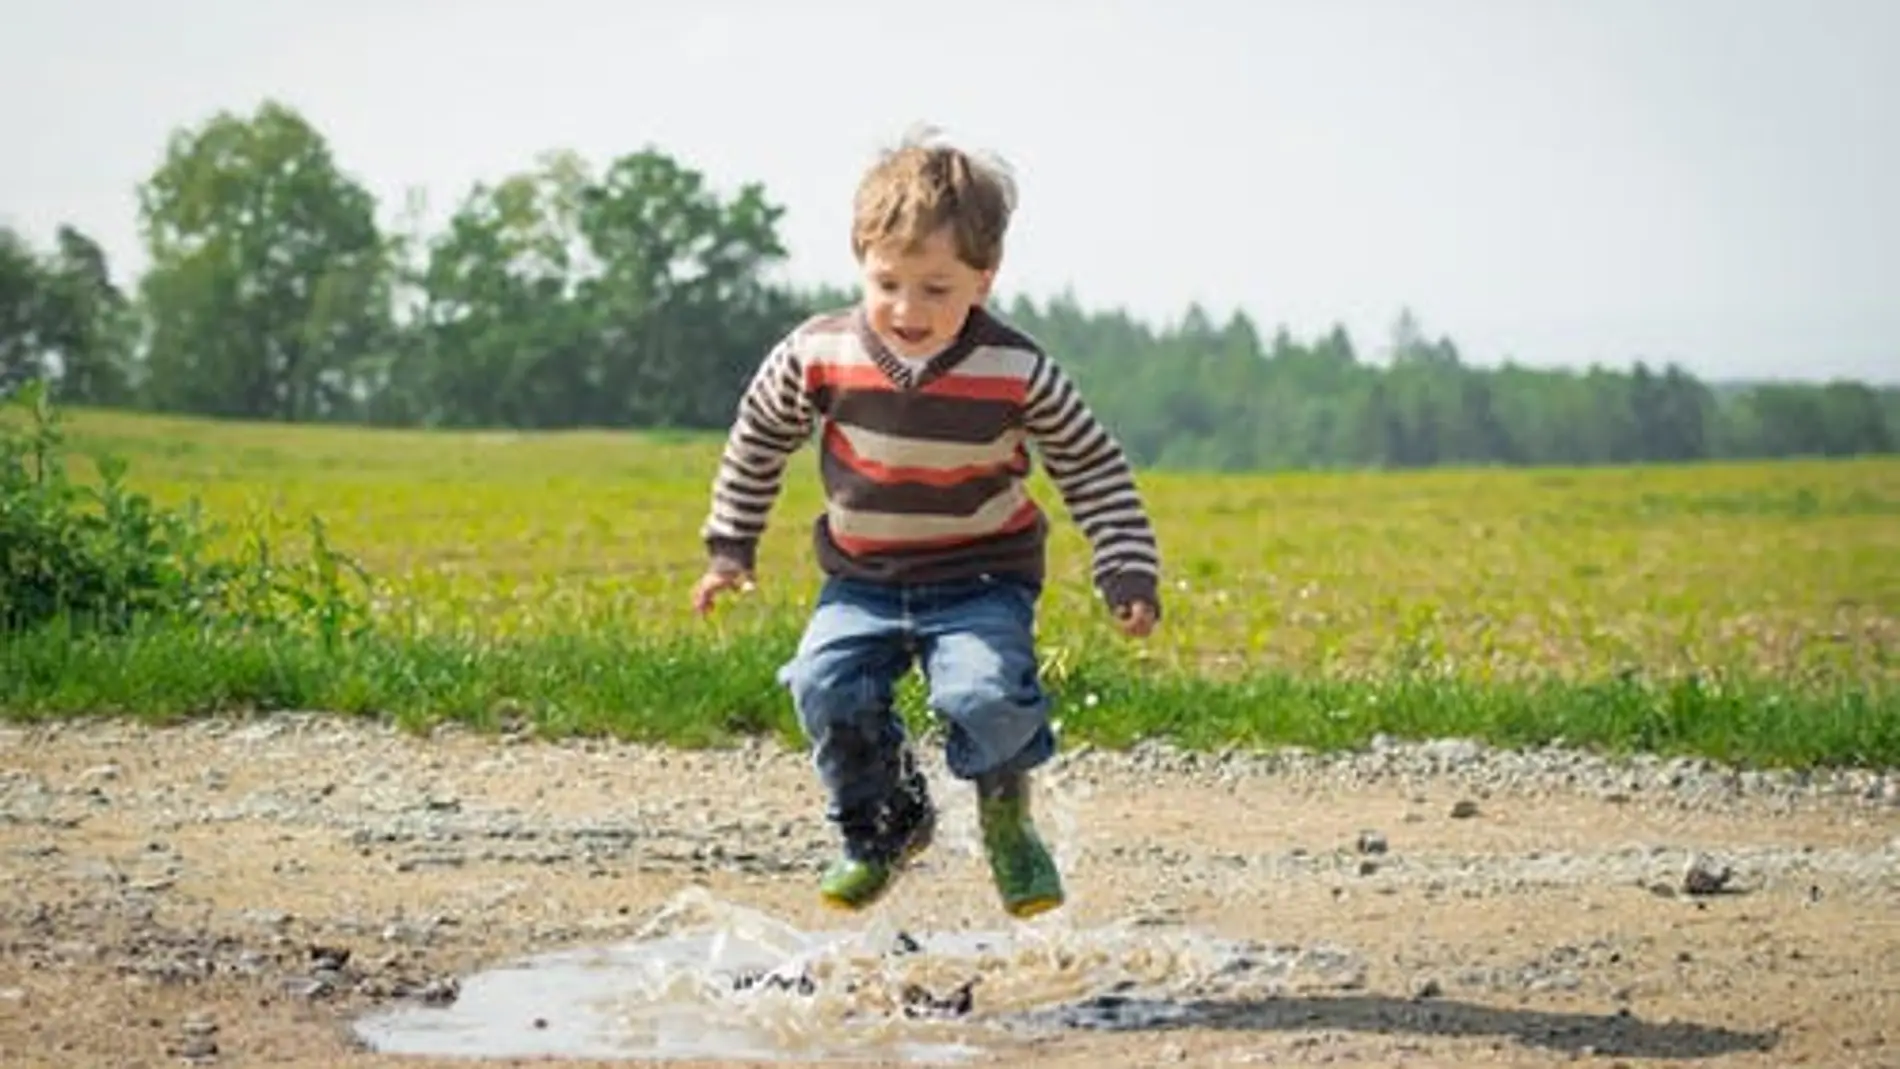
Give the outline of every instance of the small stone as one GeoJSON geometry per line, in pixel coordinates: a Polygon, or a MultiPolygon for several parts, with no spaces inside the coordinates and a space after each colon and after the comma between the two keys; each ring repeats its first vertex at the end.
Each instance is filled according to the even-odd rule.
{"type": "Polygon", "coordinates": [[[1728,888],[1733,872],[1727,865],[1719,866],[1709,857],[1698,855],[1689,862],[1681,884],[1682,893],[1694,896],[1707,896],[1721,893],[1728,888]]]}
{"type": "Polygon", "coordinates": [[[1478,804],[1474,801],[1469,799],[1461,799],[1452,806],[1449,814],[1452,819],[1469,819],[1477,816],[1479,812],[1478,804]]]}
{"type": "Polygon", "coordinates": [[[286,994],[294,998],[313,1000],[324,998],[331,994],[333,990],[329,984],[317,978],[292,978],[284,981],[283,987],[286,994]]]}
{"type": "Polygon", "coordinates": [[[351,952],[348,948],[312,945],[307,949],[313,970],[342,970],[351,958],[351,952]]]}
{"type": "Polygon", "coordinates": [[[1381,855],[1387,853],[1389,846],[1387,838],[1383,833],[1376,830],[1367,829],[1360,832],[1356,842],[1356,847],[1360,853],[1370,855],[1381,855]]]}
{"type": "Polygon", "coordinates": [[[1412,987],[1412,998],[1420,1000],[1438,998],[1443,992],[1442,983],[1435,977],[1422,977],[1415,981],[1412,987]]]}

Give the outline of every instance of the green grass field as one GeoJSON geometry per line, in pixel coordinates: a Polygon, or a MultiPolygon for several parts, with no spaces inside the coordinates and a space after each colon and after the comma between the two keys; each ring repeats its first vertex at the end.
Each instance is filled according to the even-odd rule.
{"type": "MultiPolygon", "coordinates": [[[[1145,644],[1120,638],[1087,585],[1087,548],[1045,480],[1039,495],[1058,523],[1041,637],[1066,736],[1111,745],[1160,734],[1194,745],[1355,745],[1373,734],[1467,734],[1522,744],[1553,739],[1771,763],[1900,762],[1900,678],[1893,652],[1900,625],[1900,459],[1644,469],[1141,477],[1167,560],[1165,623],[1145,644]]],[[[159,629],[109,641],[49,632],[7,641],[0,704],[19,717],[117,711],[164,717],[222,708],[293,706],[393,714],[419,724],[450,716],[484,724],[525,717],[552,731],[602,731],[683,742],[715,742],[736,731],[796,729],[771,673],[790,648],[819,579],[807,549],[818,494],[809,451],[800,455],[761,557],[760,589],[704,621],[691,614],[687,595],[703,561],[697,537],[719,441],[609,433],[436,433],[248,425],[79,411],[66,417],[74,451],[111,450],[131,461],[130,485],[171,506],[196,496],[235,549],[255,522],[297,547],[307,517],[321,516],[333,544],[372,575],[376,630],[342,645],[159,629]]],[[[923,716],[915,686],[905,693],[907,715],[923,716]]]]}

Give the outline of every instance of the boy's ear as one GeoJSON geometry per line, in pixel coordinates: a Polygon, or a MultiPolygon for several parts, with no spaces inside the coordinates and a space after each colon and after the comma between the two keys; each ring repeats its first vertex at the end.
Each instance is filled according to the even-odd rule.
{"type": "Polygon", "coordinates": [[[997,271],[994,267],[979,273],[977,291],[977,303],[981,304],[986,302],[990,296],[997,271]]]}

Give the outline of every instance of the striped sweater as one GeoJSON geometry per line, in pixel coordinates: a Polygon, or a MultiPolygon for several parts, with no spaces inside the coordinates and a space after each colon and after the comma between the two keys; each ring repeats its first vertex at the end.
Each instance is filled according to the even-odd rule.
{"type": "Polygon", "coordinates": [[[751,570],[790,455],[816,432],[825,506],[813,525],[819,564],[828,574],[889,582],[934,582],[987,574],[1012,574],[1043,581],[1048,522],[1025,486],[1032,444],[1092,549],[1094,585],[1112,607],[1143,599],[1159,611],[1157,542],[1122,449],[1091,411],[1067,375],[1028,338],[977,307],[956,343],[919,367],[895,358],[876,338],[859,309],[812,317],[771,349],[742,396],[712,487],[712,504],[702,532],[715,566],[751,570]]]}

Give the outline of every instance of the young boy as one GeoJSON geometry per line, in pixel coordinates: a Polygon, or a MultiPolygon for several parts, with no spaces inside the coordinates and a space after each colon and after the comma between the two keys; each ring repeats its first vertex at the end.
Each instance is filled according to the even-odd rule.
{"type": "Polygon", "coordinates": [[[805,320],[771,349],[743,396],[717,472],[703,535],[712,560],[692,593],[697,612],[709,612],[719,592],[751,584],[755,555],[790,455],[816,428],[826,506],[814,524],[814,550],[827,577],[795,656],[782,671],[843,841],[843,853],[823,875],[819,889],[827,903],[854,910],[874,903],[902,867],[930,844],[936,812],[892,705],[894,684],[920,660],[933,708],[947,724],[946,766],[954,777],[975,784],[982,841],[1004,908],[1021,918],[1061,905],[1062,879],[1031,818],[1026,776],[1056,750],[1034,648],[1035,606],[1044,581],[1047,518],[1024,488],[1032,443],[1092,547],[1094,584],[1127,635],[1146,636],[1159,619],[1157,542],[1123,453],[1060,368],[1029,339],[985,310],[1016,196],[1008,172],[970,154],[912,139],[871,166],[857,188],[851,245],[861,268],[862,299],[855,307],[805,320]]]}

